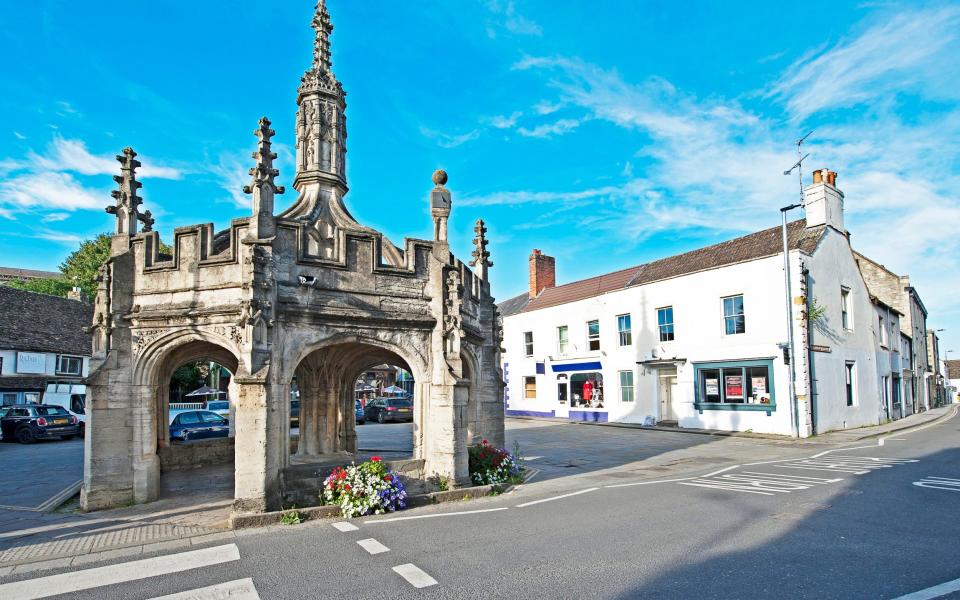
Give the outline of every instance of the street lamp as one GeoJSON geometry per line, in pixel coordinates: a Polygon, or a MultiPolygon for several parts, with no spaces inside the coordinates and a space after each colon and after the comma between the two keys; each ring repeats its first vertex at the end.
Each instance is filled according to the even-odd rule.
{"type": "Polygon", "coordinates": [[[792,204],[780,209],[782,218],[782,237],[784,261],[785,285],[785,295],[789,350],[789,394],[791,418],[792,437],[799,437],[799,419],[796,392],[795,343],[794,338],[792,308],[792,295],[791,274],[789,260],[788,233],[787,226],[787,213],[791,210],[802,207],[802,204],[792,204]]]}

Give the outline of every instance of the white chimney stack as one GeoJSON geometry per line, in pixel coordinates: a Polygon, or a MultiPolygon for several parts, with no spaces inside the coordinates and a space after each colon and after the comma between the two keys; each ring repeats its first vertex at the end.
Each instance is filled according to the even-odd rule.
{"type": "Polygon", "coordinates": [[[843,213],[843,205],[844,195],[836,186],[837,173],[826,169],[822,169],[813,171],[813,183],[805,189],[804,198],[804,206],[806,214],[806,227],[812,227],[826,225],[845,233],[843,213]]]}

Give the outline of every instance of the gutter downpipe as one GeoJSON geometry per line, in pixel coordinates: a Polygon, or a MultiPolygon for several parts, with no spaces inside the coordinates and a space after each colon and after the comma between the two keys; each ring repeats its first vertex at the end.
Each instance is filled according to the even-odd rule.
{"type": "Polygon", "coordinates": [[[801,207],[803,204],[793,204],[780,209],[782,218],[782,233],[785,279],[785,295],[789,350],[789,369],[790,373],[789,382],[789,388],[791,419],[791,428],[792,436],[799,438],[799,417],[796,390],[796,359],[792,307],[792,297],[791,274],[789,259],[788,234],[787,227],[787,212],[793,209],[801,207]]]}

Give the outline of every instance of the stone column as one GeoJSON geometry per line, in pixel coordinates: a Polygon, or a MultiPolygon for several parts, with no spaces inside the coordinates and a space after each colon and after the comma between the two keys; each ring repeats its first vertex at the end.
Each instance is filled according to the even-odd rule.
{"type": "Polygon", "coordinates": [[[272,388],[268,382],[255,377],[237,377],[236,379],[238,390],[236,413],[235,468],[235,491],[234,510],[238,512],[264,512],[279,507],[279,474],[284,462],[279,454],[290,452],[285,445],[287,437],[281,428],[280,411],[277,399],[271,399],[272,388]]]}

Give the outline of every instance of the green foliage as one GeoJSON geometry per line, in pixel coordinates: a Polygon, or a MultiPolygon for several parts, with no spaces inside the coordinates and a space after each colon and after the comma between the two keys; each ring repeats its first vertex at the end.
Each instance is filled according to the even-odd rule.
{"type": "Polygon", "coordinates": [[[428,482],[436,486],[437,490],[442,492],[450,490],[450,477],[445,475],[435,474],[428,478],[428,482]]]}
{"type": "Polygon", "coordinates": [[[207,363],[201,360],[192,362],[184,365],[175,370],[171,378],[171,384],[187,391],[191,391],[201,383],[206,377],[203,368],[207,363]]]}
{"type": "Polygon", "coordinates": [[[9,287],[55,296],[66,297],[72,286],[69,281],[62,279],[54,279],[49,279],[14,280],[6,283],[9,287]]]}
{"type": "Polygon", "coordinates": [[[286,525],[293,525],[300,524],[303,520],[301,514],[295,505],[290,509],[286,510],[281,513],[280,523],[286,525]]]}
{"type": "Polygon", "coordinates": [[[817,323],[822,320],[826,313],[826,307],[820,304],[817,299],[814,297],[810,300],[807,312],[807,317],[811,323],[817,323]]]}
{"type": "Polygon", "coordinates": [[[89,298],[95,298],[97,287],[96,278],[100,267],[110,257],[111,241],[111,236],[104,233],[91,240],[84,241],[77,250],[71,253],[60,266],[61,271],[68,282],[75,282],[89,298]]]}

